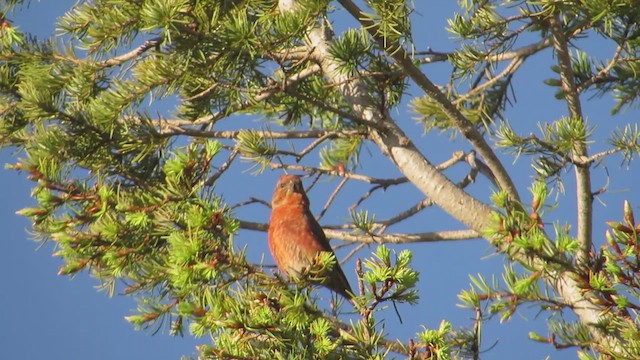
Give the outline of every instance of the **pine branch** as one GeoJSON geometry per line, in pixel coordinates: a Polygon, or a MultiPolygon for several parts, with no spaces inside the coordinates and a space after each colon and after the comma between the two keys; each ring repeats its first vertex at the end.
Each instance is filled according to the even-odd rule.
{"type": "MultiPolygon", "coordinates": [[[[154,122],[159,129],[159,133],[163,135],[185,135],[204,138],[219,139],[238,139],[239,134],[243,131],[247,131],[247,129],[239,130],[229,130],[215,131],[201,130],[185,127],[194,124],[187,120],[154,120],[154,122]]],[[[323,130],[280,131],[260,130],[254,130],[263,137],[275,139],[302,139],[321,138],[325,139],[346,138],[359,135],[366,135],[366,132],[359,130],[330,130],[332,131],[323,130]]]]}
{"type": "MultiPolygon", "coordinates": [[[[328,238],[352,242],[370,244],[402,244],[432,242],[455,241],[479,239],[483,236],[474,230],[455,230],[435,232],[411,233],[395,233],[373,234],[359,234],[350,232],[334,230],[329,227],[323,227],[324,232],[328,238]]],[[[239,227],[242,229],[266,232],[269,224],[239,220],[239,227]]]]}

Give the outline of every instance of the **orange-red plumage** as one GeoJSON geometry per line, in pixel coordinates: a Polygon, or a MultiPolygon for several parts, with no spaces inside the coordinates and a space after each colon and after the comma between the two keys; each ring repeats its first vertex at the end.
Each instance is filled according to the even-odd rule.
{"type": "MultiPolygon", "coordinates": [[[[309,202],[299,176],[291,175],[282,175],[277,183],[272,200],[272,209],[268,233],[268,241],[270,250],[279,269],[288,276],[298,277],[313,265],[318,254],[323,251],[334,253],[321,227],[315,219],[309,208],[309,202]]],[[[347,279],[339,264],[337,262],[328,273],[322,274],[325,279],[322,284],[332,290],[348,298],[352,298],[352,291],[347,279]]]]}

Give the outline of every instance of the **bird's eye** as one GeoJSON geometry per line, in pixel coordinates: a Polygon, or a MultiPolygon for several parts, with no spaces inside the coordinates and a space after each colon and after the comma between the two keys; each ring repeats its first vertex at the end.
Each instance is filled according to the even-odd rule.
{"type": "Polygon", "coordinates": [[[279,184],[280,189],[281,188],[285,188],[286,187],[286,183],[284,182],[283,182],[279,184]]]}

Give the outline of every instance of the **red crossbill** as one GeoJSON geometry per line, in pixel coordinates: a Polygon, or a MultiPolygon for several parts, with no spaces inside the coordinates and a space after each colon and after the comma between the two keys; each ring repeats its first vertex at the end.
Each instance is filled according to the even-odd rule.
{"type": "MultiPolygon", "coordinates": [[[[282,175],[279,180],[274,191],[272,202],[272,209],[268,231],[268,242],[270,250],[280,271],[291,277],[301,277],[315,262],[316,258],[320,252],[328,252],[335,255],[325,235],[323,230],[314,217],[309,208],[309,201],[304,190],[300,177],[293,175],[282,175]]],[[[324,278],[321,284],[347,298],[352,298],[352,291],[347,279],[340,265],[336,262],[333,267],[320,276],[324,278]]]]}

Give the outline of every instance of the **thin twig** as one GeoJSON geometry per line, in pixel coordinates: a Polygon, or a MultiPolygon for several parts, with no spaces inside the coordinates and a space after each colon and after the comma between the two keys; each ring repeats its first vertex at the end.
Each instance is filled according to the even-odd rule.
{"type": "MultiPolygon", "coordinates": [[[[426,208],[434,205],[434,203],[431,199],[425,198],[416,204],[394,216],[388,219],[376,222],[375,225],[384,228],[388,227],[408,218],[415,215],[420,212],[426,208]]],[[[472,167],[471,171],[459,182],[456,184],[461,188],[465,188],[471,183],[475,181],[475,178],[478,172],[478,170],[472,167]]]]}
{"type": "MultiPolygon", "coordinates": [[[[467,155],[462,151],[455,151],[451,158],[439,164],[435,168],[438,170],[444,170],[465,159],[467,155]]],[[[380,185],[376,185],[372,187],[355,202],[355,203],[348,208],[352,211],[362,204],[366,200],[376,191],[381,189],[385,190],[390,185],[396,185],[394,184],[382,184],[380,185]]]]}
{"type": "Polygon", "coordinates": [[[215,82],[217,83],[214,83],[206,89],[190,97],[188,97],[181,99],[181,102],[191,102],[198,99],[208,95],[209,94],[214,90],[219,87],[219,83],[215,82]]]}
{"type": "Polygon", "coordinates": [[[324,110],[331,112],[345,119],[351,120],[357,124],[361,124],[373,128],[382,130],[381,126],[378,124],[361,118],[351,113],[335,107],[328,105],[326,101],[322,99],[318,99],[308,96],[304,94],[299,91],[287,90],[288,94],[317,107],[324,110]]]}
{"type": "Polygon", "coordinates": [[[466,155],[465,155],[464,151],[455,151],[454,153],[453,151],[451,158],[437,165],[436,164],[436,169],[439,170],[443,170],[447,169],[452,166],[461,161],[465,158],[466,155]]]}
{"type": "Polygon", "coordinates": [[[453,103],[458,104],[463,101],[469,98],[470,96],[480,92],[488,88],[493,85],[501,79],[505,77],[509,76],[515,73],[519,67],[523,64],[525,59],[523,57],[519,57],[512,60],[506,68],[501,72],[492,78],[481,84],[475,87],[466,93],[456,99],[453,103]]]}
{"type": "MultiPolygon", "coordinates": [[[[472,150],[465,158],[466,162],[470,165],[471,169],[481,173],[488,179],[498,188],[498,184],[494,176],[489,167],[486,166],[481,160],[477,158],[475,151],[472,150]]],[[[473,179],[475,179],[475,175],[473,175],[473,179]]]]}
{"type": "Polygon", "coordinates": [[[211,186],[229,167],[236,157],[239,151],[237,147],[233,149],[233,150],[227,159],[220,167],[217,172],[210,176],[203,184],[205,186],[211,186]]]}
{"type": "Polygon", "coordinates": [[[592,85],[605,78],[606,76],[613,68],[618,62],[620,60],[620,56],[623,50],[625,43],[624,39],[621,44],[619,44],[614,53],[614,55],[607,65],[596,74],[584,82],[577,88],[577,92],[581,93],[587,89],[592,85]]]}
{"type": "Polygon", "coordinates": [[[97,65],[107,67],[119,65],[123,63],[133,59],[137,57],[148,50],[157,46],[164,40],[161,36],[157,38],[151,39],[146,41],[141,45],[129,52],[106,60],[99,62],[97,65]]]}
{"type": "Polygon", "coordinates": [[[354,210],[358,207],[376,191],[381,189],[385,189],[388,187],[386,186],[380,185],[376,185],[372,187],[364,194],[352,205],[349,208],[350,212],[354,210]]]}
{"type": "Polygon", "coordinates": [[[249,200],[243,201],[230,206],[228,210],[231,210],[244,206],[252,204],[257,203],[261,204],[269,208],[271,208],[271,204],[268,202],[264,200],[253,197],[250,197],[249,200]]]}
{"type": "Polygon", "coordinates": [[[582,165],[587,165],[599,160],[600,159],[606,156],[614,154],[623,151],[620,149],[612,149],[604,151],[594,154],[587,158],[586,162],[582,163],[582,165]]]}
{"type": "Polygon", "coordinates": [[[434,203],[431,199],[425,198],[416,204],[412,206],[408,209],[388,219],[377,222],[377,224],[383,225],[388,227],[408,218],[418,213],[428,207],[432,206],[434,203]]]}
{"type": "Polygon", "coordinates": [[[343,265],[360,250],[369,244],[364,243],[360,243],[345,256],[340,262],[341,265],[343,265]]]}
{"type": "Polygon", "coordinates": [[[320,137],[315,140],[300,152],[298,154],[297,158],[296,158],[298,161],[313,150],[314,149],[328,139],[335,137],[330,133],[326,133],[320,137]]]}
{"type": "MultiPolygon", "coordinates": [[[[320,173],[317,173],[313,179],[310,185],[306,188],[305,192],[308,194],[320,179],[321,175],[320,173]]],[[[314,175],[314,173],[311,173],[307,175],[303,175],[303,176],[308,177],[310,177],[314,175]]],[[[286,169],[285,170],[286,172],[286,169]]]]}
{"type": "Polygon", "coordinates": [[[335,199],[340,191],[344,186],[349,179],[347,178],[343,178],[338,185],[331,194],[317,218],[318,221],[323,217],[328,210],[329,207],[335,199]]]}

